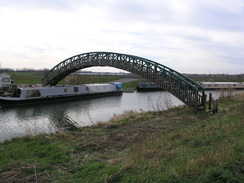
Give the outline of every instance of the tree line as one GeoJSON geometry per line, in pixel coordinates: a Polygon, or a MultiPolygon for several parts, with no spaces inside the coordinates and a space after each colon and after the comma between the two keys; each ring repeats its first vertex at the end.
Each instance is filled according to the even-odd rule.
{"type": "Polygon", "coordinates": [[[43,69],[39,69],[27,68],[20,68],[16,69],[10,68],[1,68],[0,66],[0,72],[45,72],[50,70],[46,68],[43,69]]]}

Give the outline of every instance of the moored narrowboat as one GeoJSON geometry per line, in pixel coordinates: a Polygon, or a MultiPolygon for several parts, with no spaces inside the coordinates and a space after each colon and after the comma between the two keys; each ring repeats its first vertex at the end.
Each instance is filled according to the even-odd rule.
{"type": "Polygon", "coordinates": [[[244,83],[236,82],[200,82],[201,85],[207,90],[219,90],[224,89],[222,90],[229,89],[240,90],[244,90],[244,83]]]}
{"type": "Polygon", "coordinates": [[[4,95],[0,96],[0,105],[21,105],[35,103],[41,103],[55,101],[59,101],[70,100],[80,98],[87,98],[105,96],[122,94],[122,84],[120,83],[106,83],[104,84],[88,84],[72,86],[66,85],[68,86],[63,86],[41,87],[35,87],[17,88],[13,90],[15,91],[11,94],[4,95]]]}
{"type": "Polygon", "coordinates": [[[154,83],[140,82],[136,88],[136,89],[138,92],[142,92],[157,91],[163,91],[163,88],[162,88],[154,83]]]}

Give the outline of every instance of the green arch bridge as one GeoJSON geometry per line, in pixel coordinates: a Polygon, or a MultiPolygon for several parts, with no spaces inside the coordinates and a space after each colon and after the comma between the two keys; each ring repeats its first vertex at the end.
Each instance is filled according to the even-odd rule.
{"type": "Polygon", "coordinates": [[[89,67],[98,66],[107,66],[114,67],[120,69],[125,70],[138,75],[155,83],[166,91],[170,92],[172,94],[188,106],[192,107],[196,110],[201,110],[205,109],[206,101],[205,88],[189,78],[170,68],[159,63],[141,57],[125,54],[109,52],[91,52],[87,53],[84,53],[70,57],[55,66],[46,74],[42,80],[43,86],[50,85],[52,86],[55,85],[64,78],[75,71],[89,67]]]}

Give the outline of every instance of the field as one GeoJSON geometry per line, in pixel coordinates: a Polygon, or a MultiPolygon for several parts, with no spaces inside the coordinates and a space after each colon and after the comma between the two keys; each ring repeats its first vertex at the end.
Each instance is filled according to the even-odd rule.
{"type": "Polygon", "coordinates": [[[42,82],[42,78],[44,74],[41,72],[6,72],[6,74],[9,74],[14,83],[31,84],[41,84],[42,82]]]}
{"type": "MultiPolygon", "coordinates": [[[[112,81],[120,79],[120,77],[108,76],[79,76],[73,77],[75,76],[71,75],[59,82],[59,84],[78,84],[97,83],[101,83],[112,82],[112,81]],[[78,83],[73,83],[76,82],[78,83]],[[74,81],[75,80],[77,81],[74,81]]],[[[15,71],[17,72],[6,72],[6,74],[9,74],[14,82],[14,83],[33,84],[40,84],[42,83],[42,79],[45,74],[42,72],[19,72],[15,71]]]]}
{"type": "MultiPolygon", "coordinates": [[[[123,78],[123,76],[119,76],[99,75],[100,76],[92,75],[69,75],[57,84],[78,84],[99,83],[104,83],[113,82],[122,78],[123,78]]],[[[10,75],[11,75],[11,77],[14,82],[15,83],[20,84],[18,83],[27,84],[40,84],[42,83],[42,79],[45,74],[43,71],[29,72],[24,72],[16,71],[14,72],[5,72],[10,75]]],[[[203,77],[196,75],[191,75],[187,76],[189,77],[193,80],[198,82],[201,81],[207,81],[216,82],[220,81],[237,82],[244,82],[244,79],[242,75],[234,77],[228,77],[226,76],[227,79],[223,78],[225,79],[215,76],[207,76],[203,77]]],[[[151,82],[144,79],[138,79],[139,80],[126,83],[123,83],[123,87],[124,89],[131,88],[136,88],[139,82],[151,82]]]]}
{"type": "Polygon", "coordinates": [[[27,136],[0,143],[0,182],[75,182],[125,182],[141,182],[190,183],[194,182],[199,183],[207,183],[211,182],[222,183],[239,183],[244,182],[244,150],[243,135],[244,115],[243,111],[244,105],[244,94],[232,97],[221,98],[219,106],[219,113],[214,115],[202,112],[194,113],[191,108],[185,107],[178,107],[165,111],[138,113],[129,112],[121,116],[117,116],[111,121],[65,133],[47,134],[43,134],[35,136],[27,136]]]}
{"type": "MultiPolygon", "coordinates": [[[[123,76],[114,76],[104,75],[96,76],[90,75],[92,76],[82,75],[69,75],[64,79],[57,84],[68,84],[73,85],[80,84],[99,83],[104,83],[113,82],[123,78],[123,76]]],[[[8,73],[11,77],[11,78],[15,84],[40,84],[42,83],[42,79],[44,75],[44,73],[42,72],[6,72],[7,75],[8,73]]],[[[138,79],[138,80],[126,83],[123,83],[123,88],[125,89],[130,88],[135,89],[139,82],[145,82],[148,80],[142,79],[138,79]]]]}

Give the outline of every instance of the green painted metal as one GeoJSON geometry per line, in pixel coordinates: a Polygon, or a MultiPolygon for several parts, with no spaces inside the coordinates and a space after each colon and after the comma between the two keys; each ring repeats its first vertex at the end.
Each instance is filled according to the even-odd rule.
{"type": "Polygon", "coordinates": [[[205,89],[200,85],[194,81],[178,72],[168,67],[154,61],[140,57],[132,55],[118,53],[108,52],[91,52],[87,53],[83,53],[69,58],[61,62],[52,68],[44,77],[42,81],[43,86],[50,85],[52,86],[55,85],[64,78],[75,71],[89,67],[98,66],[108,66],[117,68],[122,69],[141,76],[155,83],[178,98],[184,103],[193,108],[197,110],[197,109],[204,108],[205,100],[204,102],[205,89]]]}

